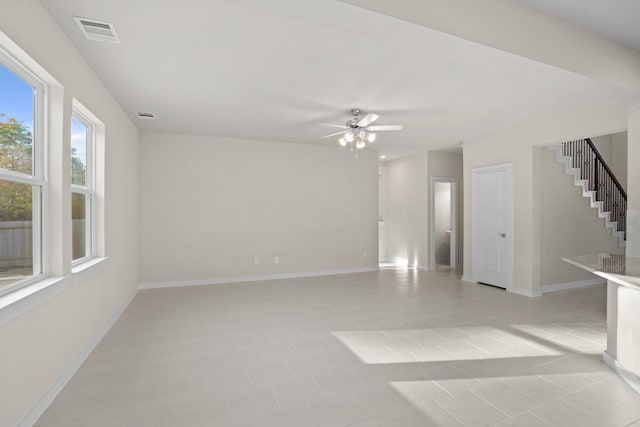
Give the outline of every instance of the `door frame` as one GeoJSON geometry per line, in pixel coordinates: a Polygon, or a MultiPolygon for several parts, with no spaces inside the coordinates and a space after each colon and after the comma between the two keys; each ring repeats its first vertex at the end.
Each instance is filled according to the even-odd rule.
{"type": "Polygon", "coordinates": [[[430,261],[429,269],[434,271],[436,266],[435,245],[436,238],[435,233],[435,183],[447,183],[451,184],[450,211],[451,230],[450,243],[450,267],[455,270],[458,265],[458,191],[459,179],[454,177],[437,177],[433,176],[430,180],[429,230],[430,238],[430,261]]]}
{"type": "Polygon", "coordinates": [[[506,277],[505,282],[506,291],[511,292],[513,288],[513,264],[514,260],[513,253],[513,165],[510,163],[506,163],[480,167],[472,168],[472,205],[471,209],[472,229],[472,280],[477,283],[477,273],[479,270],[480,248],[478,235],[479,229],[478,225],[479,219],[477,215],[479,203],[479,192],[477,191],[478,179],[481,174],[497,172],[507,172],[507,203],[506,248],[506,277]]]}

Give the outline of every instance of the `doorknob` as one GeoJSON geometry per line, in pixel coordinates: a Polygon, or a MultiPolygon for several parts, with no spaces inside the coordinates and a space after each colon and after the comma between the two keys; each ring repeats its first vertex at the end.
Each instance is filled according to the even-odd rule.
{"type": "Polygon", "coordinates": [[[497,235],[503,238],[506,238],[506,233],[497,233],[497,235]]]}

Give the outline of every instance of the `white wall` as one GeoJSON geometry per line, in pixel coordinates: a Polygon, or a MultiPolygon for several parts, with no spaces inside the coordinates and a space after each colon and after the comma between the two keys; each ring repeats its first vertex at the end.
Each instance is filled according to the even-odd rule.
{"type": "Polygon", "coordinates": [[[336,147],[144,132],[141,136],[140,178],[140,281],[145,284],[216,280],[244,277],[370,268],[376,268],[378,260],[378,165],[376,152],[364,150],[357,159],[350,151],[336,147]],[[260,264],[253,263],[256,257],[260,257],[260,264]]]}
{"type": "Polygon", "coordinates": [[[0,29],[50,74],[65,90],[52,88],[51,97],[57,97],[61,105],[50,109],[50,161],[56,164],[57,174],[50,170],[51,197],[58,202],[52,204],[50,219],[51,270],[54,275],[69,276],[71,259],[70,176],[66,171],[70,170],[70,155],[67,141],[70,136],[71,101],[74,96],[106,125],[106,172],[104,188],[104,253],[110,258],[106,266],[83,280],[69,285],[63,292],[0,327],[0,409],[0,426],[14,426],[30,411],[111,316],[128,298],[137,287],[137,186],[138,132],[126,115],[37,0],[1,1],[0,29]]]}
{"type": "Polygon", "coordinates": [[[620,132],[618,133],[593,137],[591,139],[596,147],[607,163],[616,177],[625,189],[627,188],[627,132],[620,132]]]}
{"type": "Polygon", "coordinates": [[[638,167],[638,159],[640,159],[640,107],[638,107],[628,115],[628,166],[627,189],[628,202],[627,221],[627,239],[626,256],[640,257],[640,167],[638,167]]]}
{"type": "Polygon", "coordinates": [[[628,137],[627,132],[619,132],[621,133],[611,134],[611,140],[612,144],[611,149],[611,158],[606,161],[610,163],[612,170],[623,187],[626,191],[627,187],[628,165],[627,163],[628,159],[627,150],[628,144],[627,139],[628,137]]]}
{"type": "Polygon", "coordinates": [[[586,280],[597,279],[593,274],[562,261],[562,257],[600,252],[624,254],[624,248],[620,248],[618,239],[613,237],[609,228],[605,228],[603,219],[598,217],[597,210],[591,207],[588,199],[582,196],[582,189],[575,186],[573,177],[565,173],[564,164],[557,161],[555,152],[543,149],[541,153],[541,166],[540,170],[541,190],[541,286],[557,285],[586,280]]]}
{"type": "Polygon", "coordinates": [[[597,136],[590,138],[594,144],[609,166],[612,166],[608,163],[610,163],[612,153],[611,140],[611,135],[604,135],[600,136],[597,136]]]}
{"type": "MultiPolygon", "coordinates": [[[[513,215],[513,253],[514,257],[513,274],[513,291],[527,295],[539,295],[541,291],[540,282],[541,224],[540,197],[541,183],[533,178],[540,176],[540,146],[548,145],[574,139],[620,132],[627,127],[627,113],[625,108],[610,108],[603,110],[596,110],[578,115],[572,114],[541,122],[536,125],[506,130],[501,133],[464,142],[464,161],[465,187],[470,189],[473,168],[510,162],[513,166],[513,188],[514,192],[513,215]]],[[[466,191],[465,195],[464,232],[464,277],[472,278],[472,266],[471,191],[466,191]]]]}
{"type": "Polygon", "coordinates": [[[423,152],[384,162],[385,166],[385,220],[384,225],[385,259],[393,262],[406,261],[411,266],[428,270],[430,261],[429,202],[430,181],[432,177],[444,177],[459,178],[458,203],[460,211],[458,215],[459,242],[457,247],[462,248],[462,215],[463,205],[462,154],[432,151],[427,153],[423,152]]]}
{"type": "Polygon", "coordinates": [[[563,20],[537,11],[520,2],[509,0],[493,0],[489,3],[475,0],[397,0],[392,2],[385,0],[340,0],[340,1],[401,19],[428,28],[523,57],[577,73],[621,87],[636,91],[640,90],[640,56],[637,51],[608,40],[599,35],[569,24],[563,20]]]}
{"type": "Polygon", "coordinates": [[[419,153],[413,155],[391,160],[386,162],[386,210],[385,225],[386,255],[391,261],[406,260],[409,265],[423,268],[427,268],[429,260],[428,247],[428,192],[427,153],[419,153]]]}

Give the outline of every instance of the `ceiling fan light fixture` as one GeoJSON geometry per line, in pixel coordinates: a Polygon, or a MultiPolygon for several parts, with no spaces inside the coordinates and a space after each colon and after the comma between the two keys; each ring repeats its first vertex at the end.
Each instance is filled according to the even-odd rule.
{"type": "Polygon", "coordinates": [[[349,131],[345,133],[344,138],[346,141],[350,143],[354,141],[355,140],[355,136],[353,132],[349,131]]]}
{"type": "Polygon", "coordinates": [[[342,125],[322,123],[326,125],[339,128],[344,130],[321,137],[322,139],[340,135],[338,141],[339,145],[344,148],[348,148],[358,156],[357,152],[362,149],[366,148],[367,144],[373,143],[377,138],[376,131],[395,131],[402,130],[403,125],[372,125],[379,117],[377,114],[371,113],[366,114],[362,119],[359,116],[361,112],[358,108],[350,110],[353,117],[342,125]]]}

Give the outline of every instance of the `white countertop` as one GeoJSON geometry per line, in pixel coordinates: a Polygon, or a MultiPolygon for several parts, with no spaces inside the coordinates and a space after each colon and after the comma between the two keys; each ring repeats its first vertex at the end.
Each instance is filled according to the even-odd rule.
{"type": "Polygon", "coordinates": [[[581,255],[561,258],[566,262],[593,273],[599,276],[624,286],[635,288],[640,290],[640,257],[628,257],[624,255],[616,254],[600,253],[598,254],[581,255]]]}

